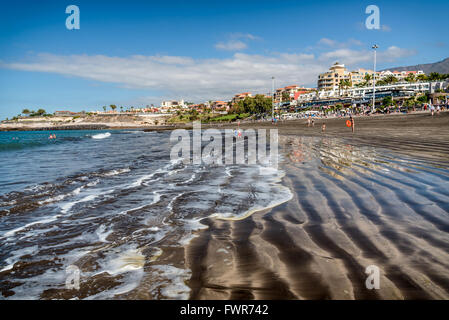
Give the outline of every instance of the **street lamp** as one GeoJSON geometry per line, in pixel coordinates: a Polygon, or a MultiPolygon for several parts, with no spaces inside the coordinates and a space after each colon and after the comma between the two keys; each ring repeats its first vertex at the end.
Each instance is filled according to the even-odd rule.
{"type": "Polygon", "coordinates": [[[373,100],[372,111],[374,114],[375,108],[375,83],[376,65],[376,50],[378,47],[375,43],[372,47],[373,50],[374,48],[374,62],[373,79],[373,100]]]}
{"type": "Polygon", "coordinates": [[[274,99],[275,95],[274,90],[275,77],[273,75],[272,80],[272,120],[274,120],[274,99]]]}

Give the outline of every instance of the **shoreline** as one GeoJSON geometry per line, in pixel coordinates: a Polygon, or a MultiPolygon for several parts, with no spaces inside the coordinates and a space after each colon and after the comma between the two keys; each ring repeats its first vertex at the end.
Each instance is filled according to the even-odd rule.
{"type": "MultiPolygon", "coordinates": [[[[19,131],[44,131],[79,130],[115,130],[130,129],[148,131],[163,131],[179,129],[192,129],[192,122],[182,123],[176,123],[168,125],[140,124],[129,122],[129,123],[117,121],[118,122],[79,122],[75,124],[44,124],[40,125],[37,123],[23,124],[0,123],[0,132],[19,131]]],[[[269,121],[240,121],[240,128],[266,127],[282,129],[290,124],[302,124],[307,122],[306,118],[298,119],[280,120],[275,126],[269,121]]],[[[371,116],[361,115],[355,115],[353,119],[362,121],[378,119],[392,118],[396,119],[398,118],[422,116],[428,115],[430,118],[430,112],[426,111],[415,111],[417,112],[407,113],[376,114],[371,116]]],[[[236,128],[237,122],[200,123],[203,128],[236,128]]],[[[327,117],[329,118],[319,117],[315,118],[315,129],[324,122],[331,123],[349,118],[348,115],[343,117],[327,117]]],[[[449,110],[441,111],[441,115],[449,112],[449,110]]]]}

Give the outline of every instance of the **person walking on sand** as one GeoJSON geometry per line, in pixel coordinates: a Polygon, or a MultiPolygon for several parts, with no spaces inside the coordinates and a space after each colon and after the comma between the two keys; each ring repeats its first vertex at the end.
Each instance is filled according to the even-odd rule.
{"type": "Polygon", "coordinates": [[[322,125],[322,133],[324,133],[326,129],[326,125],[324,122],[322,125]]]}
{"type": "Polygon", "coordinates": [[[309,128],[311,124],[311,116],[309,115],[307,124],[308,126],[309,128]]]}
{"type": "Polygon", "coordinates": [[[354,127],[355,125],[354,119],[352,115],[351,114],[350,119],[352,132],[354,133],[355,129],[354,127]]]}
{"type": "Polygon", "coordinates": [[[432,118],[434,115],[435,109],[434,105],[431,105],[430,107],[432,118]]]}

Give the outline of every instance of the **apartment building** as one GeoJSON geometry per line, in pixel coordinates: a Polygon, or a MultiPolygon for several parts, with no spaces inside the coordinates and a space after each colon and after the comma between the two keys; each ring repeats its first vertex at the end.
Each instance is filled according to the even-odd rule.
{"type": "Polygon", "coordinates": [[[298,93],[302,93],[309,92],[315,90],[315,89],[300,87],[296,85],[292,85],[282,88],[276,89],[274,96],[275,102],[277,103],[281,102],[285,102],[283,98],[282,98],[284,93],[288,94],[291,100],[293,100],[297,99],[297,97],[298,93]]]}
{"type": "Polygon", "coordinates": [[[169,100],[171,101],[163,101],[161,104],[161,108],[166,109],[176,108],[179,107],[183,108],[186,106],[184,100],[178,100],[180,101],[173,100],[169,100]]]}
{"type": "Polygon", "coordinates": [[[232,102],[233,104],[245,99],[247,97],[252,97],[252,94],[248,92],[243,93],[237,94],[233,97],[232,102]]]}
{"type": "Polygon", "coordinates": [[[352,73],[348,71],[344,64],[339,64],[341,63],[337,62],[332,66],[331,66],[327,72],[323,73],[318,76],[318,90],[334,90],[338,88],[341,81],[343,80],[352,81],[354,76],[360,76],[358,75],[352,75],[352,73]]]}
{"type": "Polygon", "coordinates": [[[211,107],[213,110],[220,111],[227,111],[229,109],[228,104],[228,102],[224,101],[215,101],[211,103],[211,107]]]}
{"type": "MultiPolygon", "coordinates": [[[[356,86],[361,83],[364,83],[366,75],[373,76],[373,70],[366,69],[360,68],[356,70],[352,71],[348,71],[344,64],[336,62],[327,72],[323,73],[318,76],[318,90],[338,90],[340,86],[341,81],[345,80],[350,82],[352,87],[356,86]]],[[[403,81],[409,74],[413,74],[417,76],[425,73],[421,70],[422,71],[395,71],[385,70],[387,71],[376,72],[376,80],[380,80],[385,78],[389,76],[393,76],[399,80],[399,81],[403,81]]]]}
{"type": "Polygon", "coordinates": [[[420,75],[424,75],[425,74],[422,70],[414,71],[396,71],[396,70],[392,72],[390,70],[387,70],[380,72],[378,76],[379,78],[377,79],[381,79],[385,78],[389,76],[393,76],[399,80],[400,81],[404,80],[409,74],[413,74],[416,77],[420,75]]]}

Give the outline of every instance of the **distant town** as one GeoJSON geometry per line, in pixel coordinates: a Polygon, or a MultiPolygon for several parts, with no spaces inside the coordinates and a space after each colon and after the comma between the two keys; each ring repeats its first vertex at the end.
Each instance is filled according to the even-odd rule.
{"type": "MultiPolygon", "coordinates": [[[[162,101],[159,106],[151,105],[141,108],[118,106],[114,105],[104,106],[99,110],[76,112],[65,110],[60,110],[48,115],[44,109],[32,110],[25,108],[20,115],[5,121],[13,121],[29,119],[35,117],[71,117],[73,121],[78,117],[89,115],[105,116],[116,115],[147,115],[171,117],[170,122],[184,122],[199,119],[204,120],[231,121],[239,118],[239,114],[243,114],[240,119],[253,114],[279,115],[287,113],[300,113],[301,111],[314,110],[318,111],[350,108],[366,106],[372,106],[373,92],[375,93],[376,110],[381,110],[388,105],[393,105],[403,107],[411,107],[419,103],[447,104],[449,92],[449,74],[430,73],[426,74],[422,71],[392,71],[388,70],[375,72],[361,68],[350,72],[343,63],[336,62],[328,70],[318,76],[316,88],[308,88],[297,85],[292,85],[275,89],[273,93],[255,93],[249,92],[237,93],[230,100],[222,101],[207,101],[200,103],[187,102],[183,99],[162,101]],[[210,114],[206,118],[199,115],[210,114]],[[225,116],[232,114],[236,116],[225,116]]],[[[153,124],[160,122],[152,120],[153,124]]]]}

